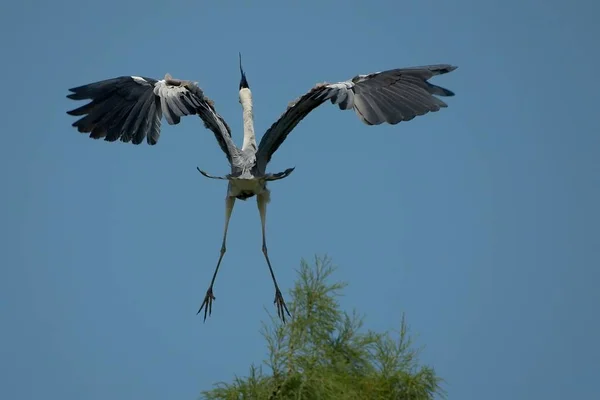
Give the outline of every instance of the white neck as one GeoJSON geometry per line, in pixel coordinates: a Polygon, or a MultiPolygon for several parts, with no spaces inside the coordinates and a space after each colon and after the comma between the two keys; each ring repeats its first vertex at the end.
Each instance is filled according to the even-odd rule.
{"type": "Polygon", "coordinates": [[[244,150],[249,147],[257,148],[254,130],[253,117],[253,111],[252,98],[251,91],[247,88],[241,88],[239,95],[243,110],[243,119],[244,137],[243,141],[242,150],[244,150]]]}

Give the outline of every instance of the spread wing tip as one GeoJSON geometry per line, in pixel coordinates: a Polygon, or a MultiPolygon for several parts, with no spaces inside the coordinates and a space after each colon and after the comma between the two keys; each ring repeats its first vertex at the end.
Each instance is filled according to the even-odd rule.
{"type": "MultiPolygon", "coordinates": [[[[435,95],[449,97],[455,96],[454,92],[445,88],[427,82],[431,93],[435,95]]],[[[448,73],[454,71],[459,67],[454,65],[446,64],[442,64],[433,67],[431,69],[434,75],[440,75],[448,73]]]]}
{"type": "Polygon", "coordinates": [[[431,68],[433,72],[437,75],[445,74],[453,71],[457,69],[459,67],[449,64],[439,64],[441,65],[436,65],[431,68]]]}
{"type": "MultiPolygon", "coordinates": [[[[452,91],[442,87],[430,84],[430,93],[435,95],[447,97],[452,97],[456,94],[452,91]]],[[[445,104],[442,106],[446,106],[445,104]]]]}

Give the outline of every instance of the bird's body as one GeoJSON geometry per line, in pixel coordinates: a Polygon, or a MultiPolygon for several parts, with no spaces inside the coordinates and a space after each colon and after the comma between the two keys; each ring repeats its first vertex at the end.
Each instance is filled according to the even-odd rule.
{"type": "Polygon", "coordinates": [[[249,177],[245,178],[230,178],[228,188],[228,196],[234,197],[240,200],[246,200],[254,196],[262,193],[269,192],[266,186],[266,182],[264,179],[258,178],[252,176],[248,173],[249,177]]]}
{"type": "Polygon", "coordinates": [[[397,69],[357,76],[348,81],[319,84],[288,106],[284,113],[266,132],[257,145],[254,129],[252,96],[245,74],[242,69],[240,60],[241,79],[239,97],[243,109],[244,137],[242,147],[237,147],[232,139],[229,126],[215,110],[213,103],[195,82],[174,79],[168,74],[161,80],[137,76],[123,76],[73,88],[69,98],[76,100],[91,99],[90,103],[67,113],[83,117],[73,123],[80,133],[88,133],[91,138],[140,144],[145,140],[151,146],[158,142],[163,115],[170,125],[178,125],[181,117],[196,114],[203,120],[205,127],[211,130],[230,164],[231,172],[225,176],[213,176],[199,169],[205,177],[228,181],[225,212],[225,225],[220,257],[210,286],[199,312],[205,307],[205,313],[211,313],[213,299],[212,288],[226,248],[227,231],[235,200],[244,200],[256,196],[262,226],[263,250],[275,287],[278,313],[283,320],[287,310],[275,278],[267,252],[265,228],[266,206],[270,200],[269,182],[288,177],[294,168],[277,173],[267,173],[267,166],[272,156],[297,124],[315,108],[327,101],[337,105],[342,110],[352,109],[366,125],[395,124],[448,106],[436,96],[453,96],[453,92],[427,82],[431,77],[453,71],[456,67],[446,64],[397,69]]]}
{"type": "Polygon", "coordinates": [[[250,172],[246,172],[244,176],[236,177],[228,177],[229,182],[227,192],[227,196],[234,197],[240,200],[246,200],[254,196],[266,193],[270,193],[267,187],[267,183],[265,177],[255,177],[250,172]]]}

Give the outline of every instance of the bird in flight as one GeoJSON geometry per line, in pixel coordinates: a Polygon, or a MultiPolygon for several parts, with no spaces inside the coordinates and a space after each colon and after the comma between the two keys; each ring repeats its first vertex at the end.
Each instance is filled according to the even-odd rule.
{"type": "Polygon", "coordinates": [[[266,169],[273,155],[300,121],[318,106],[328,101],[344,110],[353,110],[366,125],[395,124],[447,107],[446,103],[435,96],[453,96],[454,92],[428,82],[429,78],[456,70],[456,66],[441,64],[394,69],[357,76],[342,82],[317,84],[306,93],[290,104],[282,115],[264,134],[257,145],[254,129],[252,93],[242,65],[240,53],[240,73],[239,98],[243,111],[243,141],[241,149],[232,140],[230,127],[217,112],[213,103],[195,82],[177,79],[168,74],[161,80],[138,76],[122,76],[72,88],[67,97],[74,100],[92,100],[86,104],[67,113],[72,116],[83,116],[72,124],[80,133],[89,133],[90,138],[112,142],[117,140],[138,145],[145,140],[151,146],[158,142],[163,116],[170,125],[178,125],[182,116],[199,115],[207,129],[212,131],[231,168],[231,173],[225,176],[213,176],[198,168],[199,172],[207,178],[229,181],[225,201],[225,221],[220,254],[209,287],[197,314],[204,310],[204,322],[212,312],[212,304],[215,299],[213,288],[218,271],[226,251],[227,231],[236,199],[243,200],[256,196],[262,231],[262,250],[275,287],[275,304],[279,318],[285,323],[285,314],[290,315],[278,285],[268,254],[266,240],[266,209],[271,197],[267,183],[288,177],[295,168],[276,173],[268,173],[266,169]]]}

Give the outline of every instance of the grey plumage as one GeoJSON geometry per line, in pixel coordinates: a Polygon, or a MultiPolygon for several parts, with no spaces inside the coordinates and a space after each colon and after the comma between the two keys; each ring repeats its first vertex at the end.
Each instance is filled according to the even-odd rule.
{"type": "Polygon", "coordinates": [[[318,84],[290,105],[280,117],[265,133],[256,147],[252,116],[252,100],[248,82],[242,67],[240,55],[240,101],[244,110],[244,146],[240,148],[233,142],[229,126],[216,111],[213,103],[194,82],[174,79],[168,73],[163,80],[133,76],[123,76],[73,88],[67,97],[74,100],[92,100],[88,103],[67,113],[72,116],[83,116],[72,124],[79,132],[88,133],[91,138],[140,144],[145,140],[151,146],[159,141],[162,117],[171,125],[177,125],[183,116],[198,115],[203,121],[206,128],[211,130],[230,164],[231,173],[223,177],[214,176],[198,169],[207,178],[228,180],[225,226],[220,256],[210,285],[199,311],[204,308],[204,318],[212,312],[213,286],[222,258],[225,253],[228,224],[236,199],[245,200],[256,195],[262,226],[263,250],[276,290],[275,302],[279,316],[285,321],[284,311],[289,314],[275,278],[267,252],[265,228],[266,206],[270,199],[267,182],[286,178],[294,168],[273,174],[265,171],[273,155],[300,121],[318,106],[329,100],[343,111],[352,109],[366,125],[397,124],[448,106],[436,96],[453,96],[454,92],[427,82],[433,76],[452,72],[457,67],[445,64],[395,69],[355,77],[343,82],[318,84]]]}
{"type": "Polygon", "coordinates": [[[90,137],[96,139],[104,138],[107,142],[119,140],[139,145],[145,138],[149,145],[155,145],[160,137],[161,121],[163,115],[170,125],[178,125],[182,116],[197,115],[202,119],[206,127],[213,132],[218,143],[230,162],[237,149],[231,138],[231,131],[224,119],[215,111],[213,103],[194,82],[175,79],[166,74],[164,79],[159,81],[148,77],[123,76],[69,89],[72,93],[66,97],[75,100],[91,99],[91,102],[79,108],[66,112],[70,115],[76,116],[87,115],[71,124],[82,133],[90,133],[90,137]]]}
{"type": "Polygon", "coordinates": [[[443,107],[447,107],[446,103],[434,96],[454,96],[453,92],[427,82],[432,76],[452,72],[457,67],[444,64],[391,70],[365,75],[358,75],[350,80],[333,84],[318,84],[292,104],[288,108],[283,114],[266,132],[260,141],[257,156],[258,169],[264,170],[272,156],[296,125],[314,109],[328,100],[333,104],[337,104],[341,110],[353,109],[361,120],[368,125],[378,125],[385,122],[393,125],[403,121],[408,121],[417,116],[436,111],[443,107]]]}

